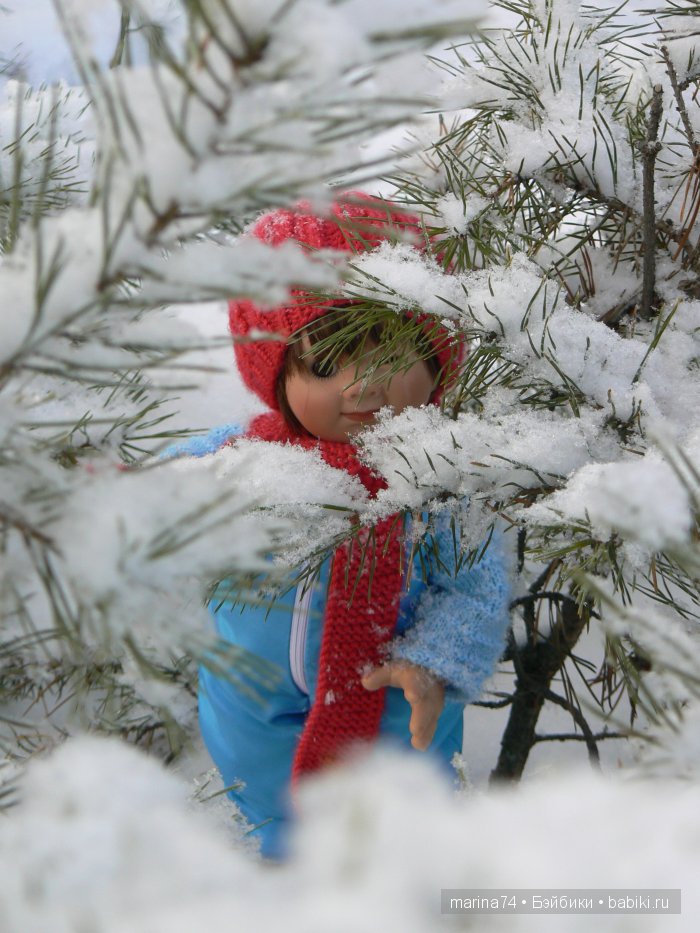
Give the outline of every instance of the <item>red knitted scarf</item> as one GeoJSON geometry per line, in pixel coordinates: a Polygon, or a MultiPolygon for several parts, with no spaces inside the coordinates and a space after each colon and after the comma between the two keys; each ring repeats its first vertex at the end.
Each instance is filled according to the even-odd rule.
{"type": "MultiPolygon", "coordinates": [[[[395,515],[377,523],[372,535],[367,531],[358,541],[340,546],[334,553],[324,616],[316,694],[295,754],[292,771],[292,781],[333,761],[353,742],[373,739],[377,735],[384,705],[384,690],[368,691],[361,685],[360,678],[365,670],[383,662],[385,647],[393,635],[397,619],[401,585],[401,523],[395,515]]],[[[247,438],[294,444],[303,448],[319,450],[325,462],[359,478],[372,497],[386,484],[359,461],[355,447],[349,443],[322,441],[293,434],[278,412],[270,412],[255,418],[246,434],[247,438]]]]}

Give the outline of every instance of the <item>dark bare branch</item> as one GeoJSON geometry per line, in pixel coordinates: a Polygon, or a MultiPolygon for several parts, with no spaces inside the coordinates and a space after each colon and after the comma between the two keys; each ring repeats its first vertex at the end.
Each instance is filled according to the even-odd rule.
{"type": "Polygon", "coordinates": [[[595,738],[592,731],[580,709],[575,706],[566,698],[562,697],[550,690],[546,690],[544,695],[545,699],[567,710],[576,724],[580,728],[587,746],[591,764],[598,769],[600,768],[600,757],[595,738]]]}
{"type": "MultiPolygon", "coordinates": [[[[534,738],[534,743],[552,742],[557,741],[561,742],[570,741],[577,741],[588,742],[588,737],[580,733],[552,733],[548,734],[536,734],[534,738]]],[[[593,740],[597,742],[609,739],[629,739],[629,734],[622,732],[610,732],[604,731],[592,735],[593,740]]]]}
{"type": "MultiPolygon", "coordinates": [[[[516,781],[520,778],[535,740],[535,729],[543,704],[551,693],[550,684],[567,659],[588,622],[589,614],[587,604],[580,609],[573,598],[557,604],[557,619],[548,637],[544,638],[536,632],[533,619],[527,617],[534,613],[533,604],[525,605],[526,622],[530,639],[524,647],[517,647],[511,637],[510,650],[516,673],[516,685],[512,700],[510,715],[502,739],[500,752],[497,764],[490,776],[491,783],[506,781],[516,781]]],[[[541,580],[545,583],[546,577],[542,575],[541,580]]]]}
{"type": "Polygon", "coordinates": [[[655,183],[655,162],[662,145],[657,141],[662,108],[662,85],[654,85],[648,118],[646,140],[637,144],[642,157],[643,211],[643,274],[642,297],[639,310],[641,318],[649,319],[652,315],[655,295],[656,279],[656,224],[654,191],[655,183]]]}

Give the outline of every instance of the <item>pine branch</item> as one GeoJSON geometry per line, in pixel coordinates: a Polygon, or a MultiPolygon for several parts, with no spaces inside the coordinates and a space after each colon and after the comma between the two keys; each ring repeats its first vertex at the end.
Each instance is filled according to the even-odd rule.
{"type": "Polygon", "coordinates": [[[600,769],[600,757],[595,738],[590,726],[578,707],[576,707],[573,703],[550,690],[546,690],[544,694],[544,699],[565,709],[571,716],[575,723],[580,728],[587,746],[590,762],[594,768],[600,769]]]}
{"type": "Polygon", "coordinates": [[[673,90],[677,110],[681,118],[687,139],[694,159],[698,151],[698,144],[689,116],[686,104],[683,98],[681,89],[679,84],[675,67],[671,59],[667,45],[661,45],[660,50],[663,59],[665,63],[670,82],[673,90]]]}
{"type": "Polygon", "coordinates": [[[652,93],[645,141],[636,145],[642,156],[643,220],[643,278],[641,302],[639,308],[640,317],[650,319],[653,313],[656,287],[656,245],[655,186],[655,164],[656,158],[662,147],[658,140],[659,125],[662,111],[662,101],[663,91],[661,85],[655,85],[652,93]]]}
{"type": "Polygon", "coordinates": [[[55,550],[55,545],[51,538],[21,515],[13,506],[8,503],[0,501],[0,529],[6,529],[11,528],[17,531],[26,543],[36,544],[47,550],[55,550]]]}
{"type": "Polygon", "coordinates": [[[109,63],[109,68],[114,68],[122,64],[126,53],[128,58],[128,35],[130,24],[131,14],[128,10],[123,8],[121,11],[119,36],[115,50],[109,63]]]}
{"type": "MultiPolygon", "coordinates": [[[[253,673],[245,659],[195,643],[185,621],[202,609],[209,579],[226,578],[232,586],[248,575],[263,553],[280,551],[303,532],[302,509],[259,508],[246,480],[258,467],[244,457],[240,477],[220,477],[198,460],[185,478],[170,460],[151,461],[147,469],[121,470],[116,464],[144,460],[169,433],[189,434],[192,424],[164,430],[178,391],[195,386],[209,369],[182,359],[202,343],[187,325],[158,317],[162,305],[244,295],[262,303],[278,302],[288,287],[333,288],[339,278],[326,257],[311,257],[301,250],[277,250],[274,263],[264,243],[214,241],[212,230],[239,233],[256,212],[307,199],[325,202],[342,173],[376,174],[376,166],[363,162],[357,147],[381,130],[413,118],[428,99],[418,80],[407,89],[403,67],[438,37],[456,36],[467,21],[432,24],[419,12],[401,18],[401,28],[378,35],[372,10],[353,15],[352,31],[360,40],[311,69],[309,51],[348,16],[343,4],[321,3],[327,17],[309,34],[292,0],[274,5],[181,0],[189,32],[183,48],[170,47],[171,38],[148,15],[152,5],[125,0],[109,67],[100,64],[79,9],[67,0],[54,0],[85,90],[35,92],[18,83],[0,122],[9,130],[1,165],[5,186],[0,199],[0,290],[12,314],[2,316],[0,350],[0,469],[5,502],[0,505],[0,594],[4,624],[0,653],[16,673],[16,691],[2,671],[2,699],[11,702],[19,690],[36,702],[31,716],[77,704],[88,721],[137,739],[172,730],[164,711],[143,714],[136,692],[128,697],[118,682],[173,670],[175,649],[212,658],[222,676],[253,673]],[[130,68],[130,46],[144,36],[150,67],[130,68]],[[84,125],[78,121],[89,106],[91,138],[81,162],[84,125]],[[54,673],[40,685],[33,651],[54,673]],[[235,524],[252,513],[242,545],[235,524]],[[88,512],[92,517],[89,531],[79,530],[88,512]],[[95,534],[105,548],[90,546],[95,534]],[[171,487],[161,507],[155,501],[171,487]]],[[[27,745],[41,746],[41,728],[27,725],[27,745]]],[[[332,536],[348,523],[336,517],[322,526],[332,536]]],[[[304,542],[325,540],[317,525],[304,542]]]]}
{"type": "Polygon", "coordinates": [[[604,731],[596,733],[591,733],[590,736],[577,733],[564,733],[536,734],[534,738],[535,744],[546,742],[555,742],[582,741],[588,743],[592,741],[597,742],[609,739],[620,739],[629,740],[629,734],[624,732],[617,732],[604,731]]]}

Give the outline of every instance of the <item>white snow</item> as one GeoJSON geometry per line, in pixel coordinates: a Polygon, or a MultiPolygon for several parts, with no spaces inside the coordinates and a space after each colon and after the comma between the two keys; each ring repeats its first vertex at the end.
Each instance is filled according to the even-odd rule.
{"type": "Polygon", "coordinates": [[[465,233],[473,220],[488,209],[490,203],[487,199],[471,193],[466,202],[459,198],[455,194],[448,193],[438,200],[437,205],[438,218],[450,232],[465,233]]]}
{"type": "Polygon", "coordinates": [[[607,540],[613,532],[634,538],[636,542],[648,548],[650,553],[682,547],[688,544],[693,524],[690,497],[673,469],[654,451],[642,458],[638,457],[617,463],[586,464],[573,474],[564,488],[530,510],[529,521],[546,521],[548,513],[562,516],[571,521],[590,521],[593,534],[601,540],[607,540]]]}
{"type": "MultiPolygon", "coordinates": [[[[585,255],[573,247],[603,213],[580,211],[529,254],[522,224],[509,224],[509,186],[498,192],[490,179],[522,171],[563,203],[575,185],[640,206],[639,166],[627,143],[627,120],[655,80],[664,83],[663,145],[656,191],[659,216],[681,225],[689,217],[678,178],[689,157],[662,64],[642,56],[643,38],[631,44],[625,63],[605,52],[599,65],[609,86],[630,86],[619,106],[593,89],[600,47],[587,38],[562,59],[563,36],[585,29],[596,11],[571,0],[557,0],[558,42],[538,40],[539,62],[495,39],[510,81],[524,80],[533,92],[528,102],[487,79],[504,79],[494,56],[467,68],[438,92],[412,27],[481,15],[482,0],[403,3],[239,0],[241,30],[212,2],[215,32],[191,37],[199,52],[187,65],[187,86],[163,66],[152,69],[139,35],[133,34],[134,66],[107,70],[87,90],[69,86],[78,79],[48,2],[5,0],[0,15],[0,61],[17,59],[0,81],[0,177],[5,188],[13,177],[16,128],[26,134],[19,236],[0,257],[2,383],[0,389],[3,637],[13,650],[32,627],[39,632],[68,624],[68,638],[26,648],[33,692],[8,713],[7,735],[64,699],[50,691],[65,669],[104,670],[119,662],[118,691],[84,698],[66,680],[65,720],[48,718],[36,736],[28,722],[24,750],[114,715],[120,702],[153,703],[190,727],[194,705],[179,681],[144,681],[143,661],[162,665],[206,645],[204,599],[209,581],[270,566],[280,574],[343,537],[356,514],[365,525],[398,509],[467,514],[462,547],[479,545],[496,512],[561,553],[562,573],[581,537],[618,545],[627,583],[640,585],[624,607],[614,579],[590,578],[605,611],[595,631],[597,657],[606,633],[631,641],[654,662],[640,682],[664,703],[638,751],[639,766],[600,778],[586,771],[556,774],[536,746],[534,777],[514,792],[455,795],[425,759],[406,760],[376,751],[301,787],[293,859],[282,869],[256,863],[237,819],[227,836],[192,812],[187,788],[142,754],[117,743],[79,737],[28,768],[0,762],[2,785],[19,785],[20,806],[4,815],[0,841],[0,923],[4,933],[187,933],[201,929],[434,931],[438,924],[441,887],[681,887],[682,916],[636,916],[635,931],[689,930],[698,911],[699,834],[697,577],[700,303],[684,294],[676,260],[659,250],[660,319],[627,319],[617,333],[599,318],[613,306],[638,301],[642,267],[636,248],[610,253],[593,233],[585,255]],[[245,420],[255,406],[233,380],[224,306],[201,303],[241,294],[273,307],[295,287],[317,287],[379,301],[398,312],[420,309],[469,334],[472,355],[490,348],[512,379],[468,401],[457,417],[429,408],[384,413],[360,439],[364,458],[388,480],[376,499],[314,452],[245,440],[200,460],[152,461],[141,471],[121,470],[118,462],[165,444],[160,432],[245,420]],[[377,126],[399,123],[427,106],[452,127],[480,103],[498,113],[487,180],[475,195],[456,186],[434,149],[404,163],[429,189],[425,222],[469,241],[473,227],[493,225],[503,240],[489,268],[449,276],[413,242],[387,245],[344,266],[337,256],[277,249],[209,230],[215,213],[245,225],[258,210],[308,197],[320,209],[331,197],[327,185],[357,170],[358,151],[376,140],[377,126]],[[57,159],[67,172],[48,184],[54,207],[32,222],[46,146],[54,131],[57,159]],[[662,549],[687,573],[667,592],[655,588],[652,571],[662,549]],[[264,40],[250,63],[246,41],[264,40]],[[220,366],[216,380],[192,367],[220,366]],[[686,615],[673,614],[663,597],[674,598],[686,615]],[[587,286],[578,310],[571,307],[581,282],[587,286]],[[618,156],[614,171],[602,138],[618,156]],[[601,131],[595,106],[611,127],[601,131]]],[[[111,1],[65,0],[85,56],[104,67],[114,51],[120,6],[111,1]]],[[[698,71],[693,32],[682,18],[667,21],[671,54],[681,76],[698,71]]],[[[162,22],[181,62],[184,6],[167,0],[147,0],[140,9],[162,22]]],[[[508,930],[587,930],[588,917],[509,916],[508,930]]],[[[434,113],[419,122],[413,138],[430,147],[439,133],[434,113]]],[[[467,770],[485,773],[485,755],[475,762],[467,731],[467,770]]],[[[616,931],[629,921],[602,915],[596,925],[616,931]]]]}
{"type": "MultiPolygon", "coordinates": [[[[446,921],[440,914],[441,888],[494,889],[681,888],[683,914],[596,915],[596,928],[610,932],[630,923],[645,933],[689,929],[699,907],[695,881],[700,865],[700,803],[696,784],[669,780],[633,781],[572,771],[518,790],[459,796],[425,760],[378,752],[329,772],[301,787],[298,802],[299,822],[289,865],[273,868],[256,864],[199,813],[187,812],[186,787],[139,752],[112,741],[82,738],[71,741],[45,761],[36,761],[20,788],[22,803],[6,817],[0,843],[3,878],[0,897],[5,933],[71,933],[83,927],[102,933],[186,933],[202,929],[273,929],[281,923],[292,933],[319,930],[427,933],[446,921]],[[651,825],[655,844],[648,844],[651,825]]],[[[538,912],[476,921],[483,924],[506,923],[509,930],[538,931],[549,921],[562,931],[586,929],[592,918],[556,910],[556,917],[538,912]]],[[[455,924],[475,923],[462,917],[455,924]]]]}
{"type": "Polygon", "coordinates": [[[364,297],[385,302],[397,312],[419,309],[447,319],[455,317],[464,301],[464,293],[459,277],[447,276],[435,259],[407,244],[393,244],[384,242],[370,252],[353,257],[351,264],[352,273],[345,293],[355,298],[364,297]]]}

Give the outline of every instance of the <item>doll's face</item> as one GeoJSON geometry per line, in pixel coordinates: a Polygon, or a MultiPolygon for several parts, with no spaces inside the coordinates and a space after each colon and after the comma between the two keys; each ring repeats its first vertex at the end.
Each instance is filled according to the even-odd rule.
{"type": "Polygon", "coordinates": [[[425,405],[429,400],[434,387],[433,377],[425,361],[419,358],[408,368],[395,373],[389,378],[390,365],[378,367],[369,377],[368,372],[376,346],[367,341],[360,356],[351,360],[341,356],[336,364],[330,365],[322,359],[314,358],[308,338],[304,336],[301,341],[303,350],[302,367],[293,369],[286,379],[285,392],[290,409],[299,422],[312,435],[326,441],[346,441],[374,421],[377,413],[382,407],[390,406],[397,415],[408,407],[425,405]]]}

